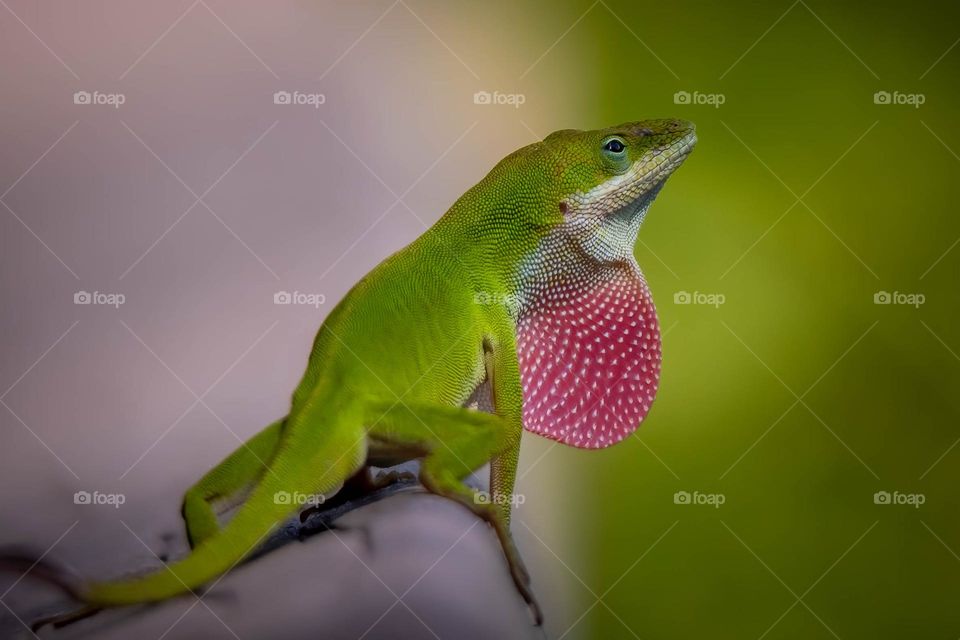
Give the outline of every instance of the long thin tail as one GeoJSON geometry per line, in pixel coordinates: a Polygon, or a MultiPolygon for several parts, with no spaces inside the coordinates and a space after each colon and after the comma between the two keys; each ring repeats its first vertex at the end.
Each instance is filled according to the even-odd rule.
{"type": "Polygon", "coordinates": [[[365,445],[359,441],[348,443],[334,443],[316,433],[316,424],[306,443],[303,438],[285,438],[257,487],[235,516],[220,533],[202,542],[185,558],[145,576],[104,582],[94,582],[81,585],[78,591],[79,599],[87,604],[97,606],[120,606],[162,600],[195,589],[229,570],[255,550],[258,545],[287,518],[295,505],[291,496],[306,495],[328,491],[364,461],[365,445]]]}
{"type": "Polygon", "coordinates": [[[79,599],[85,603],[101,606],[126,605],[165,599],[196,588],[227,571],[249,554],[290,512],[290,504],[279,504],[274,499],[274,493],[280,490],[276,482],[270,482],[271,475],[268,473],[246,503],[222,532],[202,542],[185,558],[145,576],[111,581],[86,583],[78,588],[79,599]]]}

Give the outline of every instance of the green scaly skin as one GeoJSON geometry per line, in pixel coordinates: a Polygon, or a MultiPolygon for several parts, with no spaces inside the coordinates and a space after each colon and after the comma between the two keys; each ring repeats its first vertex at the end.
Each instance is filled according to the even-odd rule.
{"type": "Polygon", "coordinates": [[[323,323],[313,346],[305,375],[294,392],[289,414],[267,428],[233,453],[185,495],[183,510],[192,551],[187,557],[145,576],[83,585],[76,593],[88,607],[109,607],[163,600],[197,588],[232,568],[288,517],[294,506],[276,496],[332,492],[368,464],[380,466],[422,456],[421,483],[431,492],[457,500],[491,524],[500,539],[516,586],[540,622],[542,618],[509,531],[510,504],[523,425],[523,395],[517,349],[518,318],[530,311],[528,298],[535,285],[603,272],[604,264],[634,263],[632,253],[639,224],[666,177],[681,163],[696,142],[692,124],[677,120],[649,120],[593,131],[563,130],[507,156],[416,241],[390,257],[357,283],[323,323]],[[221,529],[210,502],[254,487],[234,518],[221,529]],[[492,501],[478,501],[462,479],[490,461],[492,501]],[[494,413],[465,410],[469,398],[481,396],[494,413]]]}

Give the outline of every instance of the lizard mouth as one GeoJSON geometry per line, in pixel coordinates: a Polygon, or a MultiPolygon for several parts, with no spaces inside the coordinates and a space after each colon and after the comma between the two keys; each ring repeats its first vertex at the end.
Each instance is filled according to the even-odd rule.
{"type": "Polygon", "coordinates": [[[691,152],[697,141],[695,133],[691,132],[671,145],[657,152],[656,157],[666,154],[666,159],[657,163],[637,181],[641,187],[639,196],[631,202],[612,212],[610,217],[625,218],[632,218],[635,214],[646,211],[655,199],[672,173],[680,166],[691,152]]]}
{"type": "MultiPolygon", "coordinates": [[[[665,184],[669,175],[658,175],[652,185],[646,190],[642,196],[625,208],[633,212],[640,210],[646,209],[650,206],[665,184]]],[[[657,172],[661,174],[664,172],[657,172]]]]}
{"type": "Polygon", "coordinates": [[[674,171],[682,164],[692,151],[697,141],[696,133],[691,131],[670,145],[662,148],[656,152],[656,157],[666,154],[666,159],[656,163],[653,168],[641,177],[638,183],[649,186],[643,188],[638,198],[613,214],[617,215],[623,212],[631,214],[647,210],[674,171]]]}
{"type": "Polygon", "coordinates": [[[642,211],[651,204],[666,180],[691,152],[697,140],[694,130],[688,129],[684,135],[651,150],[629,168],[625,173],[615,176],[585,192],[577,192],[566,198],[562,208],[565,214],[579,213],[595,219],[616,218],[642,211]]]}
{"type": "Polygon", "coordinates": [[[655,153],[654,159],[664,156],[666,158],[660,161],[654,160],[655,164],[653,168],[644,175],[641,181],[652,185],[650,190],[659,189],[668,177],[682,164],[692,151],[697,141],[696,133],[691,131],[685,135],[667,146],[658,149],[655,153]]]}

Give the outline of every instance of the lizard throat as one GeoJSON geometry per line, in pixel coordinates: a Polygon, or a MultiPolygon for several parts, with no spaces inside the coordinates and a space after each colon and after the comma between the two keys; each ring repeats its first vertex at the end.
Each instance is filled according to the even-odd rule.
{"type": "Polygon", "coordinates": [[[584,448],[603,448],[619,442],[635,430],[650,410],[659,385],[660,363],[660,331],[650,292],[635,263],[625,262],[586,269],[576,275],[566,273],[533,281],[527,296],[528,304],[517,323],[517,348],[524,397],[523,420],[528,430],[569,445],[584,448]]]}

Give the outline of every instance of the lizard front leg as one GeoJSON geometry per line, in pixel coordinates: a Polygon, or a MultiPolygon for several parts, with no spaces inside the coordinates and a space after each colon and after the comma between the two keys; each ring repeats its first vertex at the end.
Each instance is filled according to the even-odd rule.
{"type": "Polygon", "coordinates": [[[379,419],[370,430],[368,435],[370,439],[402,446],[419,446],[425,453],[420,473],[420,481],[428,491],[455,500],[489,523],[493,527],[506,557],[512,578],[519,592],[531,609],[538,625],[542,623],[542,613],[531,589],[529,577],[499,506],[478,498],[475,490],[464,484],[463,479],[475,470],[493,459],[510,446],[509,426],[500,416],[450,406],[396,404],[388,408],[376,407],[372,410],[379,419]]]}
{"type": "Polygon", "coordinates": [[[491,460],[489,485],[493,503],[500,509],[503,520],[508,527],[510,522],[514,488],[522,434],[522,390],[517,358],[514,350],[512,336],[508,335],[507,339],[498,340],[491,338],[484,339],[484,359],[487,381],[491,390],[491,400],[495,413],[503,419],[506,427],[506,448],[491,460]]]}

